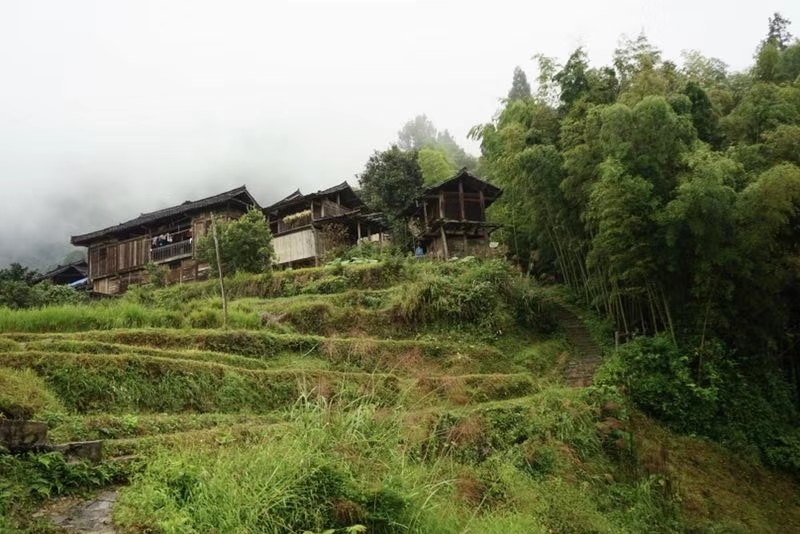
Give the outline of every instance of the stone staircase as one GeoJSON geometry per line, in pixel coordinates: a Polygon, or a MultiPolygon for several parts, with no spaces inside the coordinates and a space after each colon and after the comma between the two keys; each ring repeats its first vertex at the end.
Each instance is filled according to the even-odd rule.
{"type": "Polygon", "coordinates": [[[567,364],[564,374],[566,384],[571,387],[585,387],[590,386],[595,372],[602,362],[602,349],[594,340],[582,322],[576,314],[564,306],[559,304],[556,309],[556,313],[559,323],[565,332],[567,342],[574,348],[574,356],[567,364]]]}

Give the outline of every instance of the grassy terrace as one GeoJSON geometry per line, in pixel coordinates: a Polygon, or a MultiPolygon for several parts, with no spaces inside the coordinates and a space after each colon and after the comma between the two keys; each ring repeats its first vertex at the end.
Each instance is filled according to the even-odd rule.
{"type": "Polygon", "coordinates": [[[227,283],[231,295],[229,328],[223,329],[220,303],[213,282],[159,289],[137,288],[121,299],[76,306],[20,311],[0,310],[0,411],[25,413],[49,423],[54,441],[105,439],[106,460],[96,465],[67,463],[57,456],[0,456],[0,531],[56,532],[30,511],[55,498],[119,484],[122,490],[113,516],[119,532],[316,532],[365,525],[368,532],[474,533],[691,532],[785,532],[800,527],[800,498],[793,482],[703,440],[673,434],[633,410],[613,387],[568,389],[561,378],[571,350],[558,331],[546,291],[531,286],[499,262],[430,263],[390,260],[380,264],[285,271],[269,277],[235,277],[227,283]]]}

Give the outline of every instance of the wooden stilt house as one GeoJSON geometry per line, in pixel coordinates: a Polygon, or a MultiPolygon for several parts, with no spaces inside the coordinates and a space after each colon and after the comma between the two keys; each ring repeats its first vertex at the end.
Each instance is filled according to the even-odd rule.
{"type": "Polygon", "coordinates": [[[144,281],[147,273],[146,265],[151,263],[168,267],[167,283],[191,281],[208,277],[209,265],[195,260],[195,240],[208,232],[211,225],[211,215],[223,218],[238,218],[251,207],[261,208],[244,186],[226,192],[196,201],[186,201],[179,205],[149,213],[143,213],[139,217],[120,224],[71,238],[72,245],[88,247],[88,270],[89,286],[92,291],[105,294],[116,294],[124,292],[130,284],[144,281]]]}
{"type": "Polygon", "coordinates": [[[486,221],[486,210],[502,193],[501,189],[469,173],[466,169],[462,169],[459,173],[448,179],[425,188],[422,193],[404,213],[411,218],[412,230],[427,256],[443,259],[454,257],[474,256],[483,257],[491,255],[490,242],[490,233],[500,226],[486,221]]]}
{"type": "Polygon", "coordinates": [[[298,190],[281,200],[263,210],[268,220],[273,236],[273,247],[278,265],[291,266],[317,265],[325,252],[338,246],[350,245],[369,240],[382,243],[389,238],[385,233],[386,225],[380,214],[369,213],[365,205],[346,181],[334,187],[305,195],[298,190]]]}

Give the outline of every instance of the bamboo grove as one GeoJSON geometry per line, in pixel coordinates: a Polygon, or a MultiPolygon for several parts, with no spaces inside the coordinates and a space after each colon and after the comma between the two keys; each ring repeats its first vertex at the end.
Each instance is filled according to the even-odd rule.
{"type": "Polygon", "coordinates": [[[482,144],[481,172],[506,189],[502,200],[494,209],[494,217],[504,223],[503,237],[511,254],[530,274],[562,281],[600,312],[612,318],[617,331],[626,336],[663,334],[676,345],[702,350],[711,340],[724,343],[738,361],[760,366],[767,362],[786,370],[794,383],[800,383],[796,341],[800,328],[800,249],[800,166],[800,42],[789,35],[789,21],[776,14],[770,21],[768,35],[756,47],[754,66],[745,72],[729,72],[726,64],[695,51],[683,52],[680,65],[666,60],[644,35],[621,43],[610,67],[592,68],[583,49],[576,50],[562,66],[551,58],[538,56],[538,87],[532,95],[522,72],[515,72],[514,85],[498,114],[490,123],[474,127],[470,134],[482,144]]]}

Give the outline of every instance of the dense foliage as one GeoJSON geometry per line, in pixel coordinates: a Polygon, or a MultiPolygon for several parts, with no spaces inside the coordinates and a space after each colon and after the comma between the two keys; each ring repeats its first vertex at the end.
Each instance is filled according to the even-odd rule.
{"type": "Polygon", "coordinates": [[[5,307],[16,309],[39,307],[48,305],[75,304],[85,300],[85,294],[68,286],[53,285],[47,282],[35,283],[39,273],[17,263],[12,263],[6,268],[0,270],[0,308],[5,307]]]}
{"type": "MultiPolygon", "coordinates": [[[[644,36],[624,42],[615,52],[612,67],[590,67],[583,49],[576,50],[563,65],[538,55],[540,75],[534,96],[519,96],[514,87],[496,119],[471,131],[482,146],[482,164],[491,179],[506,190],[494,208],[494,217],[505,224],[504,239],[516,261],[533,274],[563,281],[598,311],[611,317],[622,340],[633,335],[657,336],[673,348],[666,352],[639,345],[640,355],[623,359],[634,367],[634,379],[665,380],[657,389],[637,381],[640,405],[688,430],[708,432],[724,406],[769,383],[785,392],[779,376],[800,384],[800,353],[796,344],[800,328],[798,248],[800,201],[800,41],[791,41],[787,21],[776,14],[756,53],[756,64],[746,73],[730,73],[722,62],[693,51],[685,53],[682,66],[665,60],[644,36]],[[664,358],[647,360],[646,354],[664,354],[664,358]]],[[[772,405],[786,416],[792,407],[772,405]]]]}
{"type": "MultiPolygon", "coordinates": [[[[225,221],[217,221],[217,236],[219,243],[219,252],[223,273],[230,274],[235,272],[256,273],[262,273],[269,272],[272,267],[273,251],[272,246],[272,234],[262,212],[256,209],[250,209],[237,220],[225,221]]],[[[200,238],[197,244],[197,258],[208,263],[213,266],[217,265],[214,239],[211,232],[200,238]]],[[[216,276],[216,271],[212,268],[212,273],[216,276]]]]}

